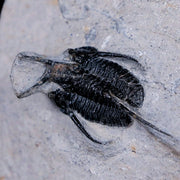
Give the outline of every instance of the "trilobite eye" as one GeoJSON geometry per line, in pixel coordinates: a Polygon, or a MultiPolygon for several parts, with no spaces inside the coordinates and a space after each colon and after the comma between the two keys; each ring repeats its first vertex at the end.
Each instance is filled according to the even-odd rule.
{"type": "Polygon", "coordinates": [[[74,50],[73,49],[69,49],[68,52],[69,54],[73,54],[74,52],[74,50]]]}

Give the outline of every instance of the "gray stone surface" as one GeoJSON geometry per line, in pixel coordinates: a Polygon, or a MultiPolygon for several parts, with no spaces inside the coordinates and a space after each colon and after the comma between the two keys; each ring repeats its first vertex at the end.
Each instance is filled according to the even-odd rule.
{"type": "Polygon", "coordinates": [[[175,155],[171,150],[158,141],[136,122],[127,129],[107,127],[83,121],[88,131],[100,140],[113,140],[112,145],[102,146],[92,143],[80,133],[69,117],[63,114],[42,94],[36,94],[20,100],[16,98],[12,89],[9,77],[12,64],[17,53],[21,51],[33,51],[40,54],[53,55],[58,55],[67,48],[85,45],[92,45],[102,50],[125,53],[137,58],[147,71],[142,72],[130,65],[130,69],[140,78],[144,86],[146,95],[143,107],[139,111],[145,119],[170,133],[178,139],[180,139],[180,23],[180,0],[154,0],[145,1],[116,0],[108,1],[86,0],[72,1],[58,0],[38,0],[34,1],[12,0],[7,0],[3,10],[0,22],[0,78],[1,82],[0,87],[0,180],[61,179],[158,179],[180,179],[180,165],[179,156],[175,155]]]}

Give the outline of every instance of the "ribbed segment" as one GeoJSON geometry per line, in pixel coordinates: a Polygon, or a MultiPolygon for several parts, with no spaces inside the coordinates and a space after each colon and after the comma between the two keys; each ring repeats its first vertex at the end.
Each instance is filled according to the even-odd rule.
{"type": "Polygon", "coordinates": [[[74,110],[75,110],[79,113],[86,119],[93,122],[99,123],[110,126],[128,126],[131,122],[131,118],[127,113],[125,109],[121,106],[117,106],[115,103],[110,100],[108,101],[104,99],[106,103],[101,104],[86,98],[73,93],[70,93],[70,95],[69,99],[71,99],[69,102],[69,107],[74,110]]]}
{"type": "Polygon", "coordinates": [[[102,58],[86,58],[86,60],[82,61],[81,65],[83,69],[93,75],[103,79],[108,82],[110,82],[115,89],[117,89],[117,97],[121,98],[122,100],[126,100],[129,104],[135,107],[140,107],[142,104],[144,100],[144,91],[142,85],[140,84],[138,79],[126,69],[116,63],[107,60],[102,58]],[[135,97],[131,96],[133,87],[137,90],[136,91],[135,97]],[[139,88],[136,88],[137,84],[139,88]],[[138,96],[141,95],[141,97],[138,96]]]}

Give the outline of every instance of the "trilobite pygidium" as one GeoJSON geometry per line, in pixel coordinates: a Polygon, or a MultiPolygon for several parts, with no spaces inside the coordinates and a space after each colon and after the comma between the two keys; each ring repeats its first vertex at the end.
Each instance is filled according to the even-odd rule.
{"type": "Polygon", "coordinates": [[[109,58],[117,58],[123,61],[132,61],[139,64],[137,60],[131,57],[126,55],[108,52],[102,52],[93,47],[82,47],[74,49],[67,49],[62,56],[54,58],[39,55],[34,53],[22,52],[17,55],[12,69],[11,80],[17,96],[20,98],[25,97],[42,90],[42,85],[52,82],[60,86],[61,87],[45,91],[49,98],[53,100],[63,113],[69,116],[81,131],[92,141],[101,144],[101,142],[93,138],[85,129],[74,113],[76,111],[82,115],[87,120],[105,125],[126,127],[130,125],[133,118],[137,120],[146,126],[170,137],[171,135],[161,130],[142,118],[119,101],[118,99],[125,102],[131,106],[137,108],[142,106],[144,98],[144,90],[138,79],[129,71],[118,64],[109,60],[109,58]],[[14,67],[22,61],[29,61],[39,63],[45,65],[45,70],[42,75],[37,81],[37,82],[27,89],[18,91],[13,78],[14,67]]]}

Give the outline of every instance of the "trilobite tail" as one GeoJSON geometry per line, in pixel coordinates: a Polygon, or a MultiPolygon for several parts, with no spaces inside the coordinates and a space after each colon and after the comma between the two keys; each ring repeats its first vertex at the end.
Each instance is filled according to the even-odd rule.
{"type": "Polygon", "coordinates": [[[150,123],[138,115],[131,111],[129,112],[132,117],[145,126],[152,129],[157,131],[158,132],[168,136],[172,138],[174,137],[170,134],[164,131],[163,131],[154,125],[150,123]]]}

